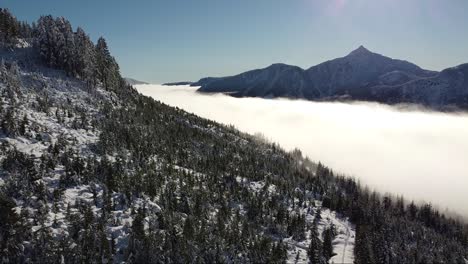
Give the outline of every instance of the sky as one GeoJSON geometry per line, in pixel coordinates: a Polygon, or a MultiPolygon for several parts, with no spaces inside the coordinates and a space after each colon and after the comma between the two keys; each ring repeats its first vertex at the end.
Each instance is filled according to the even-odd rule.
{"type": "Polygon", "coordinates": [[[327,60],[344,56],[361,45],[372,51],[394,58],[405,59],[429,70],[439,70],[468,62],[468,1],[464,0],[245,0],[230,1],[226,0],[138,0],[134,1],[122,0],[1,0],[0,7],[8,8],[21,20],[33,22],[43,15],[63,16],[70,20],[74,27],[81,26],[95,41],[100,35],[105,37],[125,76],[153,83],[180,81],[196,81],[202,77],[233,75],[250,69],[266,67],[271,64],[280,62],[307,68],[327,60]]]}

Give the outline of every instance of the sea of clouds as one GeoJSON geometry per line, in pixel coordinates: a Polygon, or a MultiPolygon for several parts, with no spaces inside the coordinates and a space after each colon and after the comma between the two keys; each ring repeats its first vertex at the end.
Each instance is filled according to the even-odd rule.
{"type": "Polygon", "coordinates": [[[196,87],[182,86],[138,85],[137,90],[143,94],[165,103],[225,124],[232,124],[242,131],[254,134],[259,132],[288,150],[298,148],[311,159],[322,162],[335,170],[356,178],[378,191],[401,195],[410,200],[429,202],[443,210],[448,209],[468,217],[468,114],[451,114],[427,111],[414,108],[393,107],[379,104],[363,103],[329,103],[282,99],[236,98],[221,94],[204,94],[196,92],[196,87]]]}

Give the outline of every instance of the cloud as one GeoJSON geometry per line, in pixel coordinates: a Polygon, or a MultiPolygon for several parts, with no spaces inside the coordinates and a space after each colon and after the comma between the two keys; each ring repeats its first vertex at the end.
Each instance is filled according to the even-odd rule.
{"type": "Polygon", "coordinates": [[[267,137],[289,150],[297,147],[313,160],[321,161],[336,170],[357,178],[363,183],[382,192],[404,195],[407,199],[419,201],[423,200],[445,209],[454,210],[463,215],[468,217],[468,115],[439,113],[410,109],[404,110],[379,104],[359,103],[350,104],[342,103],[320,103],[298,100],[289,100],[285,99],[269,100],[257,98],[235,98],[223,95],[208,95],[195,92],[194,87],[180,86],[141,85],[137,87],[140,92],[170,105],[177,106],[195,114],[227,124],[232,124],[243,131],[251,133],[261,132],[267,137]]]}

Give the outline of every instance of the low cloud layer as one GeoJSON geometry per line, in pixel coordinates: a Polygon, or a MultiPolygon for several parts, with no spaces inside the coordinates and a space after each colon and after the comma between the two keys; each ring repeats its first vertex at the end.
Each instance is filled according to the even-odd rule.
{"type": "Polygon", "coordinates": [[[168,104],[222,123],[235,125],[240,130],[251,133],[261,132],[268,138],[289,150],[297,147],[313,160],[322,162],[336,170],[357,178],[363,183],[380,191],[403,195],[408,199],[419,201],[423,200],[468,217],[468,115],[427,112],[415,110],[403,110],[388,106],[375,104],[320,103],[287,99],[269,100],[254,98],[235,98],[223,95],[209,95],[197,93],[193,87],[181,86],[142,85],[136,87],[140,92],[168,104]]]}

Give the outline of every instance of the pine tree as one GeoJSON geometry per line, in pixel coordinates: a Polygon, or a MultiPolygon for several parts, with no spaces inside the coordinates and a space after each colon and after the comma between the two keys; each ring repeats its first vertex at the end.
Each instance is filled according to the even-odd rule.
{"type": "Polygon", "coordinates": [[[12,108],[8,108],[4,117],[2,121],[1,122],[1,127],[4,133],[9,136],[14,137],[18,134],[18,130],[13,109],[12,108]]]}
{"type": "Polygon", "coordinates": [[[17,20],[10,12],[8,9],[0,8],[0,41],[9,45],[14,44],[15,44],[20,33],[20,24],[17,20]]]}
{"type": "Polygon", "coordinates": [[[106,42],[104,38],[100,37],[97,42],[96,47],[96,74],[98,79],[103,83],[107,91],[112,84],[113,72],[113,59],[110,53],[106,42]]]}
{"type": "Polygon", "coordinates": [[[16,241],[15,236],[15,227],[19,220],[17,215],[14,211],[15,203],[12,199],[0,194],[0,252],[5,255],[6,258],[12,260],[12,261],[16,259],[18,249],[17,247],[19,241],[16,241]]]}
{"type": "Polygon", "coordinates": [[[332,239],[333,241],[333,232],[332,228],[326,228],[323,233],[323,254],[325,258],[327,261],[334,255],[333,250],[332,239]]]}
{"type": "Polygon", "coordinates": [[[23,117],[21,124],[20,122],[19,130],[19,134],[23,136],[26,134],[26,130],[28,123],[28,117],[27,119],[26,113],[23,117]]]}
{"type": "Polygon", "coordinates": [[[58,50],[56,49],[62,47],[59,44],[60,33],[55,21],[51,15],[46,16],[41,16],[38,21],[37,30],[37,35],[38,35],[36,44],[38,47],[41,56],[47,64],[52,67],[58,67],[59,65],[58,50]]]}
{"type": "Polygon", "coordinates": [[[310,242],[307,253],[308,253],[309,260],[311,264],[324,264],[325,260],[323,256],[323,250],[322,243],[319,238],[318,236],[319,236],[317,228],[318,220],[317,221],[318,217],[317,214],[312,224],[312,226],[310,232],[310,242]]]}
{"type": "Polygon", "coordinates": [[[88,88],[93,84],[94,76],[96,69],[96,53],[94,45],[87,34],[79,26],[75,34],[75,39],[76,51],[75,55],[76,57],[74,60],[76,64],[75,66],[78,76],[82,79],[86,81],[88,88]]]}
{"type": "Polygon", "coordinates": [[[144,227],[144,219],[145,217],[144,210],[140,208],[138,210],[134,220],[132,224],[132,233],[134,238],[141,241],[143,240],[145,236],[144,227]]]}
{"type": "Polygon", "coordinates": [[[75,56],[76,51],[74,35],[70,22],[62,17],[56,19],[55,23],[58,31],[56,47],[55,48],[57,51],[57,58],[60,68],[65,70],[68,73],[74,76],[76,75],[75,63],[76,55],[75,56]]]}
{"type": "Polygon", "coordinates": [[[193,238],[194,234],[194,229],[191,217],[187,217],[184,223],[183,230],[183,234],[186,239],[191,240],[193,238]]]}

